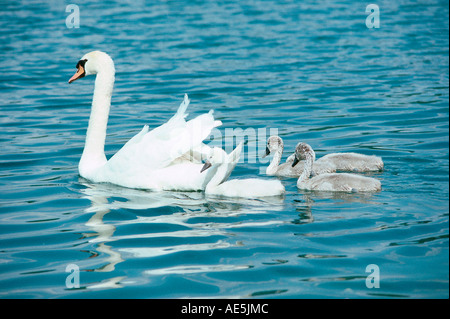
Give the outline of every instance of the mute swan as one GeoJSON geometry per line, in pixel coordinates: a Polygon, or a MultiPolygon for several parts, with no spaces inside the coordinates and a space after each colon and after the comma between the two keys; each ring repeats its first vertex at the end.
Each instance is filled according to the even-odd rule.
{"type": "Polygon", "coordinates": [[[278,180],[268,180],[252,178],[246,179],[236,179],[225,181],[231,172],[230,167],[232,166],[231,170],[233,169],[239,159],[240,154],[242,147],[242,141],[236,148],[233,155],[227,155],[225,151],[219,148],[215,147],[210,150],[210,154],[201,171],[209,170],[213,172],[213,176],[210,180],[205,189],[205,195],[218,195],[228,197],[254,198],[270,196],[278,196],[285,193],[285,189],[282,183],[278,180]]]}
{"type": "Polygon", "coordinates": [[[107,160],[104,151],[107,125],[115,76],[114,63],[108,54],[98,51],[93,51],[83,56],[76,65],[77,71],[70,79],[69,83],[88,75],[96,74],[95,85],[89,122],[86,135],[85,146],[79,164],[79,175],[93,182],[107,182],[130,188],[135,188],[157,190],[203,190],[208,181],[206,174],[199,174],[202,166],[201,157],[205,158],[209,148],[202,143],[214,127],[221,125],[221,121],[215,121],[211,110],[208,114],[203,114],[187,122],[185,120],[189,100],[186,94],[177,112],[169,121],[160,126],[150,130],[148,125],[144,126],[142,130],[128,141],[117,153],[107,160]]]}
{"type": "Polygon", "coordinates": [[[295,166],[301,158],[305,160],[305,168],[297,182],[297,187],[300,189],[326,191],[344,191],[348,192],[363,191],[377,191],[381,190],[381,184],[379,180],[359,175],[346,173],[326,173],[309,178],[311,174],[313,164],[315,160],[315,153],[311,147],[311,146],[305,143],[299,143],[296,149],[295,158],[291,166],[295,166]]]}
{"type": "MultiPolygon", "coordinates": [[[[273,154],[272,160],[270,164],[266,169],[266,174],[287,177],[299,177],[304,169],[304,163],[303,161],[293,167],[292,166],[292,162],[294,161],[295,153],[288,157],[285,163],[280,164],[284,146],[283,140],[278,136],[270,136],[267,143],[265,155],[264,153],[263,158],[269,154],[273,154]]],[[[315,162],[313,166],[313,174],[316,175],[326,173],[335,172],[336,170],[335,165],[330,163],[324,162],[315,162]]]]}

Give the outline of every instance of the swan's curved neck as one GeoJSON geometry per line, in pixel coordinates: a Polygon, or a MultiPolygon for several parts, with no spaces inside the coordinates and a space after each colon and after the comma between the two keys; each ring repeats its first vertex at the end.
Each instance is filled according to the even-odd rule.
{"type": "Polygon", "coordinates": [[[301,184],[306,182],[309,178],[312,172],[313,166],[315,159],[315,155],[314,151],[311,150],[310,152],[306,152],[305,155],[304,169],[297,182],[298,187],[301,184]]]}
{"type": "Polygon", "coordinates": [[[210,180],[206,186],[205,191],[205,192],[209,192],[222,183],[226,176],[228,172],[227,167],[228,169],[228,165],[223,163],[224,164],[216,164],[212,166],[216,166],[218,167],[213,167],[210,169],[215,169],[215,171],[214,175],[210,180]]]}
{"type": "Polygon", "coordinates": [[[107,125],[111,102],[111,98],[115,77],[114,70],[104,69],[97,74],[95,82],[95,86],[90,117],[86,137],[85,146],[79,164],[79,171],[81,176],[89,178],[92,173],[107,161],[104,151],[107,125]]]}
{"type": "Polygon", "coordinates": [[[278,148],[274,154],[271,162],[269,166],[267,167],[266,172],[268,174],[274,174],[276,171],[281,161],[283,150],[283,146],[282,146],[278,148]]]}

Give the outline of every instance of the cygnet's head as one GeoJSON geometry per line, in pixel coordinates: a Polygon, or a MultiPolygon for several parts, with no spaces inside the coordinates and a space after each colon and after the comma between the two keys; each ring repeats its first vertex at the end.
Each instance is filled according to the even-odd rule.
{"type": "Polygon", "coordinates": [[[300,160],[304,160],[308,157],[312,157],[313,162],[315,159],[315,153],[311,146],[309,144],[302,142],[301,142],[297,144],[295,151],[295,157],[291,167],[294,167],[300,160]]]}
{"type": "Polygon", "coordinates": [[[266,147],[265,153],[262,157],[264,158],[265,157],[271,153],[275,152],[280,149],[283,149],[283,143],[282,139],[278,136],[270,136],[268,139],[266,147]]]}
{"type": "Polygon", "coordinates": [[[69,79],[69,84],[76,80],[88,75],[96,74],[105,71],[112,72],[114,76],[115,71],[114,64],[110,56],[104,52],[98,51],[93,51],[86,54],[80,59],[76,65],[77,70],[75,74],[69,79]]]}
{"type": "Polygon", "coordinates": [[[218,164],[222,164],[228,162],[228,154],[222,149],[217,147],[213,147],[210,151],[206,160],[205,159],[205,163],[200,172],[202,172],[206,170],[212,166],[213,165],[218,164]]]}

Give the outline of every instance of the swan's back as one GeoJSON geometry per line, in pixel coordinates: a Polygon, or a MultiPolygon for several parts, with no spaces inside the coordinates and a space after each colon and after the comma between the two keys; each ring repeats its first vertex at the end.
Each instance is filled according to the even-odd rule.
{"type": "Polygon", "coordinates": [[[354,174],[346,173],[324,173],[326,174],[318,175],[305,181],[299,182],[297,186],[302,189],[312,190],[329,191],[333,191],[354,192],[359,191],[363,192],[380,191],[381,189],[381,182],[376,179],[364,176],[354,174]]]}
{"type": "Polygon", "coordinates": [[[186,95],[184,100],[181,104],[178,111],[169,121],[150,131],[146,125],[141,132],[127,143],[108,161],[104,167],[105,172],[101,172],[107,175],[117,174],[124,171],[124,175],[131,175],[135,176],[144,172],[151,172],[169,166],[173,161],[199,146],[215,126],[222,124],[214,120],[212,112],[200,115],[190,121],[186,122],[184,118],[186,115],[185,111],[189,101],[186,95]]]}
{"type": "Polygon", "coordinates": [[[371,155],[367,155],[356,153],[351,152],[347,153],[336,153],[328,154],[315,161],[314,165],[334,166],[336,170],[345,171],[361,172],[368,171],[378,171],[383,170],[384,164],[381,158],[377,156],[371,155]]]}

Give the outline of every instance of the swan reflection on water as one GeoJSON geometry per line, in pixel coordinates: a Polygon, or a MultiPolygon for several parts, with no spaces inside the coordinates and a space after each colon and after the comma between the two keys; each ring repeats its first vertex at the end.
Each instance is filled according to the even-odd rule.
{"type": "Polygon", "coordinates": [[[103,209],[126,209],[141,210],[164,207],[180,207],[187,212],[192,211],[196,213],[195,217],[202,212],[211,214],[213,212],[219,215],[222,214],[228,215],[244,207],[251,206],[252,209],[263,210],[283,210],[284,198],[279,196],[271,196],[252,199],[242,198],[231,198],[213,195],[206,195],[202,192],[155,191],[141,190],[122,187],[106,183],[92,183],[85,179],[80,177],[79,181],[85,188],[81,190],[85,197],[92,201],[92,206],[85,211],[88,212],[96,212],[103,209]],[[112,201],[107,199],[113,199],[112,201]]]}
{"type": "MultiPolygon", "coordinates": [[[[83,234],[95,248],[97,252],[94,256],[102,256],[103,260],[93,260],[90,271],[95,272],[113,272],[117,264],[126,261],[127,257],[136,258],[146,258],[165,255],[183,251],[197,251],[231,247],[241,245],[241,243],[232,243],[227,240],[232,234],[229,229],[244,227],[256,227],[282,223],[281,221],[245,222],[224,222],[223,217],[228,217],[253,214],[260,214],[269,211],[281,211],[284,207],[284,199],[279,197],[271,197],[260,199],[236,199],[207,196],[202,192],[171,192],[167,191],[157,192],[125,188],[110,184],[92,183],[80,177],[79,182],[84,188],[79,190],[85,198],[90,200],[91,206],[85,209],[85,213],[94,213],[86,224],[93,232],[83,234]],[[222,239],[213,242],[180,244],[170,246],[113,248],[106,243],[122,240],[167,237],[176,238],[212,237],[221,235],[222,239]],[[173,231],[167,231],[166,226],[162,232],[137,233],[120,235],[114,235],[117,227],[136,224],[165,224],[183,226],[183,228],[175,227],[173,231]],[[131,210],[135,213],[135,218],[117,221],[113,223],[105,222],[104,218],[110,211],[131,210]],[[200,218],[222,217],[219,222],[193,222],[193,219],[200,218]]],[[[190,269],[185,269],[183,265],[161,269],[146,270],[146,274],[154,274],[192,271],[190,272],[231,270],[229,265],[222,265],[201,265],[197,266],[189,265],[190,269]]],[[[92,284],[87,288],[121,287],[120,281],[125,277],[114,277],[103,282],[92,284]]],[[[235,269],[246,269],[249,265],[235,265],[235,269]]]]}
{"type": "MultiPolygon", "coordinates": [[[[88,266],[92,272],[113,272],[118,264],[130,258],[151,258],[186,251],[204,251],[229,248],[245,245],[245,243],[233,241],[233,231],[243,227],[263,227],[285,223],[302,224],[314,222],[313,208],[320,206],[322,201],[337,200],[344,202],[370,202],[373,193],[320,192],[296,190],[295,199],[290,203],[286,203],[285,198],[277,196],[256,199],[232,198],[217,196],[208,196],[203,192],[182,192],[137,190],[104,183],[92,183],[80,177],[79,182],[82,188],[77,190],[92,203],[84,211],[93,214],[86,224],[92,231],[83,234],[92,246],[95,253],[88,266]],[[151,238],[214,238],[203,242],[186,242],[148,247],[146,246],[113,248],[107,243],[124,240],[143,240],[151,238]],[[286,211],[291,210],[297,213],[289,220],[274,219],[261,221],[236,219],[223,219],[228,217],[286,211]],[[117,227],[149,224],[149,232],[140,231],[115,234],[117,227]],[[122,210],[127,213],[126,218],[105,223],[104,218],[109,212],[122,210]],[[158,225],[171,225],[176,227],[165,227],[158,232],[158,225]],[[217,217],[217,222],[213,219],[217,217]]],[[[248,264],[226,265],[217,264],[203,265],[185,265],[181,264],[163,268],[146,269],[142,272],[148,275],[226,271],[248,268],[248,264]]],[[[91,283],[87,288],[94,289],[113,288],[122,287],[125,276],[116,276],[99,282],[91,283]]]]}

